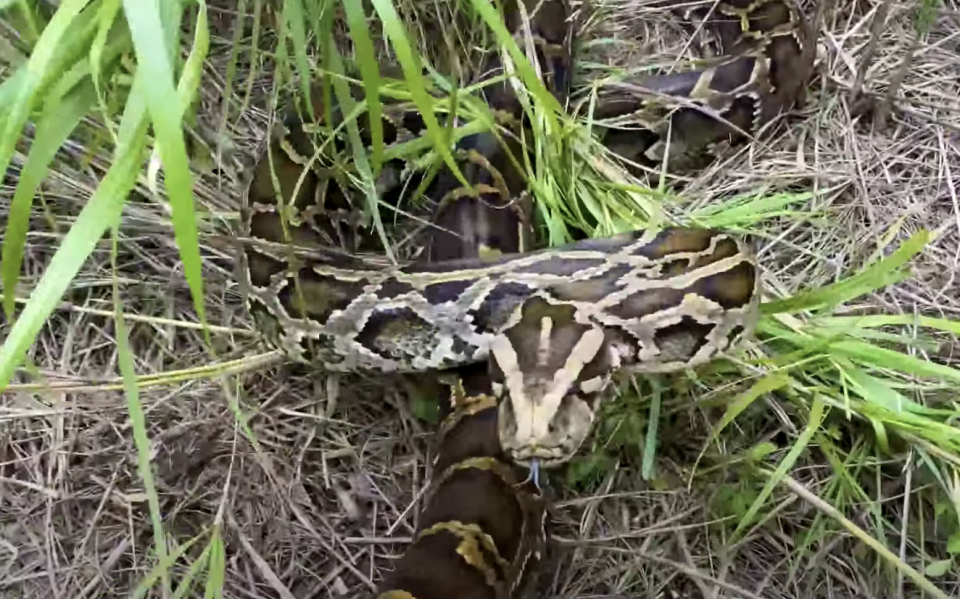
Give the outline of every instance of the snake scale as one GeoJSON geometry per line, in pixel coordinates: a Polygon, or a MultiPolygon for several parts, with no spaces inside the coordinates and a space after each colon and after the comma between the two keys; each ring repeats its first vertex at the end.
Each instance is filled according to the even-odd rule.
{"type": "MultiPolygon", "coordinates": [[[[591,430],[599,399],[615,371],[666,372],[693,367],[724,353],[753,332],[761,286],[750,244],[722,231],[682,227],[642,230],[529,252],[532,218],[524,180],[506,154],[523,150],[489,133],[464,138],[455,148],[458,163],[476,192],[471,193],[445,169],[426,193],[439,202],[432,220],[446,232],[430,234],[422,260],[399,266],[330,250],[331,241],[343,238],[344,225],[335,218],[346,204],[343,180],[306,159],[323,153],[300,119],[293,118],[270,141],[244,198],[241,265],[246,302],[266,340],[296,360],[334,371],[415,372],[433,370],[475,373],[459,381],[448,425],[441,429],[437,473],[414,543],[381,587],[383,599],[428,599],[435,596],[506,597],[513,591],[543,532],[536,491],[520,484],[514,464],[560,465],[574,455],[591,430]],[[431,574],[416,574],[416,564],[438,563],[431,574]]],[[[810,32],[790,0],[721,0],[717,3],[676,14],[691,25],[701,20],[717,40],[721,56],[693,70],[649,77],[602,88],[591,116],[607,147],[636,164],[657,165],[668,152],[672,169],[711,159],[718,146],[752,136],[774,117],[802,102],[810,65],[805,49],[810,32]]],[[[564,0],[531,1],[502,8],[507,27],[518,37],[526,11],[546,87],[564,101],[571,87],[573,29],[564,0]]],[[[385,143],[403,143],[422,134],[422,121],[413,111],[392,112],[384,105],[385,143]]],[[[520,137],[522,110],[508,85],[488,87],[483,100],[507,116],[520,137]]],[[[397,172],[388,167],[377,184],[396,185],[397,172]]],[[[487,74],[504,66],[494,56],[482,71],[487,74]]]]}

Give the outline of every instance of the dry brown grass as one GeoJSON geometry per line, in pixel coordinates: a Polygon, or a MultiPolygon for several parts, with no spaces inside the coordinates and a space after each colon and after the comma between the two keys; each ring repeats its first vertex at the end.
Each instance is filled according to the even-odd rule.
{"type": "MultiPolygon", "coordinates": [[[[431,428],[410,414],[405,386],[351,375],[336,379],[286,366],[267,366],[226,379],[190,377],[141,390],[167,534],[182,543],[217,524],[226,540],[226,598],[355,597],[369,591],[414,530],[418,498],[428,475],[426,453],[431,428]],[[260,445],[256,449],[237,425],[230,403],[238,400],[260,445]]],[[[956,188],[960,164],[960,6],[945,2],[927,39],[917,47],[882,128],[874,126],[873,114],[913,44],[912,3],[890,2],[887,23],[877,30],[874,58],[865,62],[876,1],[822,2],[815,83],[798,124],[710,167],[690,184],[681,211],[763,186],[823,192],[762,248],[768,286],[777,296],[814,288],[858,269],[922,227],[938,232],[907,281],[857,301],[850,309],[957,317],[960,312],[960,208],[956,188]],[[850,96],[864,67],[863,90],[857,102],[850,96]]],[[[109,243],[104,241],[29,354],[46,389],[29,386],[25,375],[0,398],[0,594],[12,598],[85,598],[126,596],[153,566],[152,533],[124,396],[119,387],[112,309],[109,243]]],[[[556,545],[543,575],[544,596],[568,598],[632,597],[787,598],[920,597],[846,532],[821,536],[801,559],[798,543],[819,512],[796,493],[776,494],[765,525],[725,552],[718,530],[717,487],[688,483],[691,467],[709,434],[711,422],[688,405],[666,406],[660,437],[675,444],[660,449],[657,483],[643,482],[637,462],[626,455],[583,492],[559,487],[553,529],[556,545]]],[[[200,331],[183,325],[195,320],[164,205],[141,184],[143,197],[126,208],[119,259],[120,290],[130,323],[137,374],[168,373],[212,364],[200,331]]],[[[903,554],[916,568],[916,531],[936,537],[934,521],[904,499],[931,481],[903,463],[916,457],[907,449],[861,473],[875,503],[849,498],[841,511],[874,534],[872,509],[878,505],[891,525],[884,532],[888,546],[899,552],[901,527],[911,532],[903,554]]],[[[61,163],[42,188],[47,210],[35,209],[22,287],[35,283],[61,235],[102,174],[102,156],[88,164],[80,146],[66,148],[61,163]]],[[[238,208],[239,186],[266,128],[270,72],[261,71],[252,83],[253,102],[231,126],[219,172],[198,164],[200,206],[225,220],[238,208]]],[[[260,355],[237,292],[228,245],[212,231],[202,242],[208,312],[220,361],[260,355]]],[[[222,88],[234,23],[231,10],[211,7],[215,36],[196,130],[200,138],[215,144],[222,88]]],[[[772,395],[760,413],[751,415],[750,439],[727,436],[725,448],[795,435],[800,421],[787,403],[772,395]]],[[[591,34],[628,39],[661,31],[664,19],[631,2],[613,7],[591,34]]],[[[834,473],[816,452],[792,470],[792,476],[813,493],[823,493],[834,473]]],[[[608,53],[611,59],[634,64],[653,51],[650,44],[608,53]]],[[[946,338],[934,359],[956,364],[957,340],[946,338]]],[[[947,594],[960,593],[960,579],[955,572],[937,580],[947,594]]],[[[9,181],[0,192],[0,220],[14,188],[9,181]]],[[[182,564],[171,571],[175,581],[186,573],[182,564]]]]}

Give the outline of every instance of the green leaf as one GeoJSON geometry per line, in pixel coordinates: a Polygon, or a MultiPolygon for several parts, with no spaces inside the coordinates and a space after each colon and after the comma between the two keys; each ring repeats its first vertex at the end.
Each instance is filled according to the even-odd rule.
{"type": "MultiPolygon", "coordinates": [[[[138,62],[137,75],[144,78],[146,87],[146,101],[153,124],[156,142],[165,171],[165,182],[172,210],[172,223],[185,277],[190,288],[198,318],[206,326],[203,285],[194,200],[192,190],[193,185],[180,121],[188,98],[194,90],[183,88],[179,97],[173,85],[174,73],[157,3],[134,0],[124,0],[124,11],[131,33],[138,62]]],[[[198,37],[205,27],[198,21],[198,37]]],[[[195,46],[192,51],[200,53],[203,49],[195,46]]],[[[185,72],[185,80],[190,76],[185,72]]]]}
{"type": "Polygon", "coordinates": [[[37,125],[35,138],[19,180],[10,208],[3,243],[1,271],[4,293],[3,308],[8,318],[12,321],[15,307],[15,291],[21,267],[25,242],[29,226],[29,219],[34,197],[41,182],[46,176],[51,162],[59,149],[96,100],[93,84],[88,79],[58,104],[47,106],[37,125]]]}
{"type": "Polygon", "coordinates": [[[942,576],[950,572],[953,564],[953,559],[946,559],[933,562],[927,565],[924,570],[924,575],[935,578],[942,576]]]}
{"type": "Polygon", "coordinates": [[[837,305],[901,280],[907,274],[901,269],[905,264],[921,251],[930,239],[931,233],[922,229],[905,242],[890,256],[874,263],[862,271],[842,281],[805,293],[799,294],[787,299],[762,304],[761,309],[764,314],[791,313],[837,305]]]}

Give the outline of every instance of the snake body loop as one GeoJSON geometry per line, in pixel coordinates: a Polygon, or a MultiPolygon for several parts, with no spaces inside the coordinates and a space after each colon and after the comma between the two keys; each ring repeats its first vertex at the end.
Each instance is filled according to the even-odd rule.
{"type": "MultiPolygon", "coordinates": [[[[449,371],[460,377],[447,426],[440,431],[437,473],[414,544],[382,586],[382,599],[449,597],[507,597],[542,541],[542,509],[535,489],[520,486],[511,462],[557,465],[573,456],[591,431],[599,400],[615,371],[666,372],[694,367],[729,351],[754,331],[761,285],[751,245],[723,231],[683,227],[644,230],[532,251],[532,204],[526,181],[512,157],[523,163],[521,140],[530,135],[519,99],[507,82],[485,88],[484,99],[500,118],[507,135],[480,133],[462,139],[454,149],[458,166],[470,184],[468,188],[444,166],[425,194],[437,202],[423,255],[417,262],[398,266],[333,252],[329,246],[362,247],[352,241],[348,181],[334,163],[316,161],[324,152],[301,118],[293,118],[271,139],[244,198],[241,267],[248,306],[265,339],[293,359],[333,371],[449,371]],[[431,576],[417,577],[415,568],[425,563],[438,564],[431,576]]],[[[722,56],[689,71],[603,85],[590,116],[607,147],[641,167],[667,162],[669,168],[688,168],[713,158],[721,147],[756,135],[771,119],[802,102],[809,69],[807,28],[790,0],[720,0],[712,8],[682,13],[691,26],[699,20],[715,35],[722,56]]],[[[573,26],[564,0],[506,2],[503,20],[524,46],[533,47],[544,84],[565,106],[572,87],[573,26]]],[[[409,105],[384,104],[386,154],[423,134],[423,121],[409,105]]],[[[398,187],[409,166],[392,159],[377,182],[383,197],[398,187]]],[[[505,66],[494,54],[476,76],[485,78],[505,66]]],[[[581,101],[572,107],[582,114],[586,105],[581,101]]]]}

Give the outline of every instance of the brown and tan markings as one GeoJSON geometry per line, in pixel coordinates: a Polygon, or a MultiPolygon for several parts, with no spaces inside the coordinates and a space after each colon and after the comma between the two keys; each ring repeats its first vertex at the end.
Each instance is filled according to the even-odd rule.
{"type": "MultiPolygon", "coordinates": [[[[435,598],[502,599],[514,596],[518,589],[533,582],[534,568],[540,559],[546,537],[544,497],[502,450],[498,434],[499,400],[494,396],[490,375],[484,362],[464,365],[446,373],[451,382],[449,402],[445,403],[447,414],[437,434],[432,479],[419,516],[415,540],[378,586],[378,599],[431,599],[435,598]]],[[[482,134],[465,140],[458,149],[469,148],[464,174],[481,196],[471,196],[449,171],[442,173],[438,185],[442,199],[433,219],[445,227],[428,231],[427,252],[418,264],[425,271],[431,270],[431,262],[465,258],[474,259],[523,250],[530,203],[509,205],[510,199],[524,184],[521,177],[513,171],[494,135],[482,134]]],[[[420,292],[431,305],[443,305],[461,298],[470,282],[428,283],[420,292]]],[[[394,297],[418,290],[409,281],[393,279],[380,295],[394,297]]],[[[499,108],[509,107],[508,90],[500,89],[490,103],[499,108]]],[[[547,77],[545,82],[561,99],[566,95],[556,78],[547,77]]],[[[565,21],[554,9],[567,7],[558,2],[541,5],[554,8],[553,17],[565,21]]],[[[569,68],[565,65],[554,65],[553,70],[569,68]]]]}
{"type": "MultiPolygon", "coordinates": [[[[463,139],[455,150],[459,165],[477,193],[470,193],[450,172],[442,171],[427,195],[439,203],[432,220],[445,232],[429,234],[421,261],[400,267],[333,252],[331,245],[364,250],[351,236],[358,225],[350,205],[347,179],[332,163],[312,160],[323,155],[317,137],[295,117],[270,142],[244,199],[242,273],[249,307],[269,343],[284,350],[292,358],[329,370],[417,371],[448,370],[454,377],[449,413],[438,435],[434,473],[412,544],[379,586],[380,599],[505,598],[514,595],[540,554],[545,537],[543,496],[512,463],[533,460],[548,466],[570,459],[590,432],[601,393],[617,369],[662,372],[693,367],[727,351],[752,332],[757,316],[760,280],[749,245],[725,232],[690,228],[638,231],[531,252],[531,203],[525,179],[508,158],[523,151],[512,136],[482,134],[463,139]]],[[[694,71],[604,86],[594,112],[608,147],[641,164],[654,164],[664,156],[668,131],[670,165],[696,164],[718,144],[755,134],[762,125],[801,99],[806,75],[803,54],[805,27],[787,0],[721,0],[712,9],[686,11],[680,19],[703,19],[717,38],[723,57],[694,71]]],[[[571,85],[573,34],[565,1],[530,2],[505,6],[505,22],[519,35],[526,11],[544,82],[563,104],[571,85]]],[[[422,123],[408,105],[384,105],[387,148],[421,135],[422,123]]],[[[505,83],[488,89],[485,98],[513,134],[522,133],[523,119],[515,94],[505,83]]],[[[409,165],[396,161],[387,165],[378,183],[382,196],[390,195],[409,165]]],[[[485,77],[504,66],[494,54],[481,70],[485,77]]]]}
{"type": "MultiPolygon", "coordinates": [[[[495,392],[504,397],[498,433],[515,460],[539,459],[547,466],[570,458],[591,428],[596,399],[615,369],[662,373],[696,366],[730,350],[755,327],[760,282],[750,245],[722,231],[675,227],[634,232],[527,252],[529,198],[522,175],[514,171],[494,135],[467,138],[457,147],[463,168],[479,193],[469,194],[449,175],[442,174],[430,194],[440,202],[435,218],[459,244],[434,236],[427,245],[428,262],[386,267],[379,261],[340,256],[323,247],[344,230],[323,219],[336,180],[318,167],[307,173],[299,195],[291,195],[295,159],[316,148],[285,137],[269,147],[284,194],[279,202],[261,169],[255,174],[245,205],[244,281],[249,306],[269,342],[293,358],[328,370],[426,371],[490,362],[495,392]],[[300,148],[292,156],[286,146],[300,148]]],[[[684,19],[701,18],[717,39],[724,56],[693,71],[666,75],[602,88],[594,114],[606,128],[605,144],[640,163],[660,160],[669,130],[671,163],[709,155],[717,144],[754,134],[770,119],[802,100],[808,65],[804,58],[806,27],[788,0],[725,0],[683,14],[684,19]],[[644,125],[639,129],[618,129],[620,121],[644,125]]],[[[569,28],[551,12],[554,2],[520,4],[528,13],[545,73],[562,87],[569,85],[571,69],[562,59],[571,48],[569,28]]],[[[493,106],[514,117],[520,113],[512,95],[496,87],[485,97],[493,106]]],[[[500,58],[492,58],[485,69],[496,71],[500,58]]],[[[508,11],[507,23],[524,22],[508,11]]]]}
{"type": "Polygon", "coordinates": [[[533,582],[533,570],[541,555],[545,540],[545,505],[540,490],[503,454],[497,435],[498,401],[494,398],[484,365],[478,364],[460,368],[450,391],[449,413],[442,422],[436,441],[433,479],[424,499],[414,540],[379,584],[377,599],[442,599],[453,597],[472,599],[506,599],[533,582]]]}

